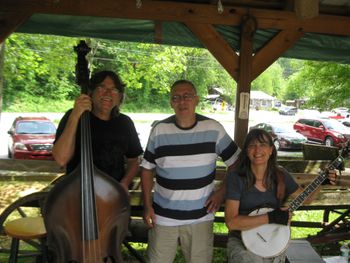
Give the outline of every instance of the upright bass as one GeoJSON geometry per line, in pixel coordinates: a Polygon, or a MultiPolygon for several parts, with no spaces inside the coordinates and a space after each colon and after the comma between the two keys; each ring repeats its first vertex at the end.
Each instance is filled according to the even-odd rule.
{"type": "MultiPolygon", "coordinates": [[[[122,262],[121,245],[128,228],[130,212],[130,207],[127,194],[119,183],[95,167],[93,163],[89,112],[84,112],[80,119],[81,131],[81,164],[71,173],[63,176],[53,187],[49,192],[43,210],[44,220],[47,232],[47,242],[50,258],[49,262],[62,263],[117,263],[122,262]]],[[[82,41],[75,49],[78,57],[77,70],[77,81],[81,88],[83,93],[87,94],[89,85],[89,71],[86,56],[91,49],[82,41]]]]}

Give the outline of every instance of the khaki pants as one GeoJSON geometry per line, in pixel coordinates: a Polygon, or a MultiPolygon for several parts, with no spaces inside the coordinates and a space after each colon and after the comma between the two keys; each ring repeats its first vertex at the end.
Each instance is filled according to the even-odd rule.
{"type": "Polygon", "coordinates": [[[285,254],[283,254],[277,257],[271,258],[263,258],[254,254],[248,250],[247,250],[242,242],[239,238],[235,237],[229,237],[227,245],[227,249],[228,263],[284,263],[285,261],[285,254]]]}
{"type": "Polygon", "coordinates": [[[187,263],[212,263],[213,245],[213,222],[211,221],[201,222],[201,223],[178,226],[164,226],[156,225],[151,229],[149,230],[148,237],[148,246],[147,251],[149,263],[172,263],[174,260],[179,242],[183,254],[187,263]]]}

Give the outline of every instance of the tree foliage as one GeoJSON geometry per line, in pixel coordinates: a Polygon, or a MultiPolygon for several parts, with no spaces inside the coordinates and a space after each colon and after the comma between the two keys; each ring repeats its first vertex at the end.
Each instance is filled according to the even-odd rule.
{"type": "MultiPolygon", "coordinates": [[[[199,94],[203,99],[212,88],[219,88],[224,91],[224,97],[234,105],[236,93],[236,83],[208,51],[204,49],[139,43],[122,42],[97,39],[89,39],[92,51],[89,57],[92,72],[104,69],[116,71],[127,86],[124,108],[130,111],[163,111],[169,109],[168,91],[173,82],[179,79],[189,79],[196,85],[199,94]]],[[[75,84],[75,72],[76,56],[73,47],[77,45],[78,39],[72,38],[43,35],[13,34],[6,42],[4,70],[4,85],[3,94],[4,110],[13,111],[35,111],[64,111],[79,93],[79,89],[75,84]]],[[[287,59],[279,59],[257,78],[252,83],[252,89],[263,91],[282,100],[305,98],[309,98],[309,105],[324,108],[339,106],[349,106],[349,66],[333,63],[311,62],[287,59]],[[328,98],[325,102],[324,97],[328,98]]]]}
{"type": "Polygon", "coordinates": [[[275,62],[266,70],[255,80],[253,81],[251,86],[252,90],[259,90],[264,92],[272,96],[274,96],[280,99],[282,99],[282,91],[284,88],[284,83],[285,81],[283,77],[283,70],[279,62],[275,62]]]}
{"type": "Polygon", "coordinates": [[[42,97],[50,99],[61,100],[67,98],[71,99],[74,94],[72,87],[72,82],[74,79],[74,65],[73,46],[77,40],[70,38],[62,38],[58,39],[50,36],[26,35],[14,34],[7,40],[5,54],[4,79],[5,80],[4,99],[5,105],[23,100],[29,97],[42,97]]]}
{"type": "Polygon", "coordinates": [[[324,62],[304,61],[301,68],[292,75],[288,80],[288,84],[285,93],[285,98],[290,99],[302,98],[303,97],[308,99],[307,106],[312,107],[316,107],[321,110],[325,110],[341,106],[350,107],[350,81],[349,77],[350,73],[350,65],[339,64],[328,62],[324,62]]]}
{"type": "MultiPolygon", "coordinates": [[[[92,50],[88,58],[91,63],[91,72],[104,69],[116,71],[127,86],[127,95],[125,105],[129,110],[163,110],[169,107],[168,91],[172,83],[179,79],[188,79],[194,82],[201,97],[207,96],[209,87],[218,86],[224,89],[227,97],[234,102],[236,84],[207,50],[203,49],[149,44],[111,41],[98,39],[89,39],[92,50]]],[[[73,48],[77,43],[77,39],[51,36],[19,34],[14,34],[7,40],[6,59],[4,72],[5,80],[5,90],[4,95],[5,109],[15,110],[25,103],[35,108],[43,100],[60,101],[73,100],[80,91],[75,84],[74,70],[76,61],[76,55],[73,48]]]]}
{"type": "Polygon", "coordinates": [[[115,42],[98,40],[92,42],[96,53],[94,54],[93,65],[94,70],[99,70],[108,68],[114,71],[118,72],[127,87],[127,98],[126,102],[137,104],[144,108],[150,106],[165,107],[169,104],[167,95],[171,83],[179,77],[180,73],[184,71],[185,67],[185,51],[177,47],[170,47],[140,43],[115,42]]]}
{"type": "MultiPolygon", "coordinates": [[[[183,79],[191,80],[195,85],[200,96],[203,97],[208,94],[208,88],[214,85],[222,86],[233,92],[235,87],[231,78],[222,68],[218,62],[205,49],[191,48],[187,48],[171,46],[137,43],[115,42],[98,40],[93,42],[96,51],[93,64],[95,69],[100,69],[108,67],[118,72],[128,87],[127,102],[138,102],[138,105],[148,106],[154,108],[156,104],[162,108],[168,107],[169,103],[167,95],[171,86],[176,80],[183,79]],[[102,58],[113,58],[107,62],[102,58]]],[[[235,93],[231,92],[227,95],[231,96],[235,93]]]]}

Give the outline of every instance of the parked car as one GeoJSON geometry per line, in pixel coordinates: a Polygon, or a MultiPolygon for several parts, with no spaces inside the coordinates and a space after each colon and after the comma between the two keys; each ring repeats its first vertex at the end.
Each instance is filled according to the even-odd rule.
{"type": "Polygon", "coordinates": [[[350,129],[347,128],[337,120],[329,119],[324,119],[302,118],[297,121],[293,126],[295,130],[305,136],[308,140],[324,144],[328,146],[341,146],[340,144],[345,142],[350,139],[350,129]]]}
{"type": "Polygon", "coordinates": [[[256,125],[249,128],[251,129],[249,130],[258,128],[259,129],[263,129],[267,131],[272,137],[274,142],[274,144],[277,150],[282,149],[293,149],[298,150],[302,149],[302,144],[306,143],[307,142],[307,138],[302,135],[291,128],[289,128],[279,125],[275,124],[261,123],[260,123],[256,125]]]}
{"type": "Polygon", "coordinates": [[[341,120],[341,123],[345,126],[350,128],[350,118],[346,118],[346,119],[341,120]]]}
{"type": "Polygon", "coordinates": [[[281,107],[282,105],[283,104],[279,101],[275,101],[274,106],[277,107],[281,107]]]}
{"type": "Polygon", "coordinates": [[[321,111],[321,116],[319,117],[323,118],[327,118],[339,120],[346,118],[339,113],[333,112],[335,111],[323,111],[322,113],[321,111]]]}
{"type": "Polygon", "coordinates": [[[332,109],[332,112],[345,118],[346,118],[350,117],[350,113],[348,108],[344,107],[337,107],[339,108],[332,109]]]}
{"type": "Polygon", "coordinates": [[[52,152],[53,142],[55,138],[56,128],[52,121],[44,117],[16,117],[11,127],[8,132],[9,136],[8,149],[8,157],[16,159],[28,159],[49,160],[53,160],[52,152]]]}
{"type": "Polygon", "coordinates": [[[295,115],[297,113],[297,109],[296,107],[288,106],[284,106],[280,108],[279,113],[281,115],[295,115]]]}

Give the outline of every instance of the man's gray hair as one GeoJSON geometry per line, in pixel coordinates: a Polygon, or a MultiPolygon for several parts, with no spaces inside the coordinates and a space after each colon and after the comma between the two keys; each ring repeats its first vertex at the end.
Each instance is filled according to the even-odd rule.
{"type": "Polygon", "coordinates": [[[197,91],[195,85],[190,81],[182,79],[183,80],[179,80],[175,81],[171,87],[170,92],[172,92],[176,86],[184,84],[187,84],[191,86],[195,93],[196,95],[197,93],[197,91]]]}

